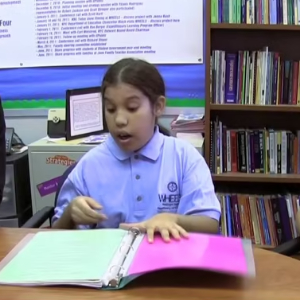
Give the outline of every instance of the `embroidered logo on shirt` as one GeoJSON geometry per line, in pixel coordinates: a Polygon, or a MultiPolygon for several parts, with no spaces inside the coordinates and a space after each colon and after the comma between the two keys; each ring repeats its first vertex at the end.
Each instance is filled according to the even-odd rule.
{"type": "Polygon", "coordinates": [[[180,201],[181,196],[179,193],[175,193],[178,191],[178,184],[172,181],[167,184],[167,188],[169,193],[164,193],[158,194],[159,204],[157,208],[158,213],[159,212],[176,212],[180,201]]]}
{"type": "Polygon", "coordinates": [[[169,188],[167,189],[171,192],[176,192],[178,187],[177,188],[177,184],[174,182],[170,182],[167,187],[169,188]]]}

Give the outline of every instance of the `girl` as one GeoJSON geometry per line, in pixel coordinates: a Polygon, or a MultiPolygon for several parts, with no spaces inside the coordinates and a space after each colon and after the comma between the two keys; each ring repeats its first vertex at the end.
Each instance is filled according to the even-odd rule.
{"type": "Polygon", "coordinates": [[[104,102],[105,116],[110,134],[106,142],[89,151],[79,162],[61,188],[52,222],[54,228],[68,229],[75,228],[119,228],[127,229],[131,227],[136,227],[147,233],[149,241],[153,240],[154,233],[158,231],[166,242],[172,237],[176,239],[187,236],[187,232],[196,232],[217,233],[219,228],[220,204],[215,194],[210,172],[203,158],[193,146],[181,140],[163,135],[157,123],[158,117],[162,115],[166,103],[164,82],[156,67],[142,60],[132,59],[123,59],[110,67],[104,77],[102,84],[102,97],[104,102]]]}

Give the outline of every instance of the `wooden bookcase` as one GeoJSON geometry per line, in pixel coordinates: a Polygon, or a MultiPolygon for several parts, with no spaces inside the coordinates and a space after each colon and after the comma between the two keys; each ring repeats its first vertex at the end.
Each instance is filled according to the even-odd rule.
{"type": "MultiPolygon", "coordinates": [[[[205,48],[206,76],[205,91],[206,95],[205,118],[205,158],[208,165],[210,164],[211,146],[211,130],[210,123],[218,118],[229,128],[239,129],[256,128],[271,128],[275,130],[284,130],[293,132],[300,131],[300,105],[254,105],[232,104],[213,104],[210,98],[211,92],[211,75],[210,71],[212,50],[220,50],[229,53],[236,53],[239,51],[260,51],[267,46],[271,52],[276,52],[280,53],[280,57],[285,60],[300,61],[300,25],[287,25],[235,24],[220,23],[220,24],[211,23],[211,9],[210,5],[211,1],[207,1],[206,14],[206,43],[205,48]]],[[[300,195],[300,174],[276,174],[228,172],[229,173],[212,174],[216,192],[223,193],[262,195],[284,195],[288,193],[300,195]]],[[[264,248],[271,248],[271,246],[261,246],[264,248]]]]}
{"type": "MultiPolygon", "coordinates": [[[[293,131],[300,130],[300,106],[286,105],[260,105],[226,104],[212,104],[210,100],[210,61],[211,51],[216,50],[223,50],[227,52],[236,52],[240,50],[246,50],[251,51],[260,50],[267,45],[270,51],[278,51],[283,58],[295,60],[300,60],[300,25],[292,25],[226,24],[226,23],[214,24],[210,23],[210,5],[208,2],[207,6],[206,35],[206,92],[205,121],[206,126],[205,133],[205,158],[208,164],[210,160],[210,121],[219,116],[229,127],[240,128],[254,127],[261,128],[267,127],[277,129],[291,130],[293,131]]],[[[300,190],[300,174],[290,174],[284,175],[278,174],[224,173],[217,175],[213,174],[213,179],[215,184],[222,183],[248,183],[299,184],[299,192],[300,190]]]]}

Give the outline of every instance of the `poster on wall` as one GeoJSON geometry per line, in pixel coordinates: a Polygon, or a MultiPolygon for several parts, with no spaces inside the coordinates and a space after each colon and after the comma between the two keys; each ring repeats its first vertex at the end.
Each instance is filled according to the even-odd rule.
{"type": "Polygon", "coordinates": [[[203,41],[203,0],[139,0],[133,1],[115,0],[74,0],[70,1],[56,0],[20,0],[18,1],[6,1],[0,2],[0,53],[1,61],[0,68],[8,68],[83,65],[109,65],[124,57],[135,57],[145,59],[154,64],[202,64],[204,60],[203,41]]]}

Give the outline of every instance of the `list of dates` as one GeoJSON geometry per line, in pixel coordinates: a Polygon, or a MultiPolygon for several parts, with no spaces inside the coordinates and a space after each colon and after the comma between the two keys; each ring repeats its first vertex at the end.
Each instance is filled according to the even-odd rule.
{"type": "Polygon", "coordinates": [[[171,23],[177,23],[181,20],[172,18],[172,16],[167,14],[157,15],[137,15],[134,11],[144,3],[136,1],[129,2],[125,1],[97,0],[82,0],[64,1],[42,0],[36,0],[35,4],[36,16],[36,40],[37,56],[41,57],[50,56],[73,56],[121,54],[155,54],[155,49],[150,45],[139,45],[137,40],[137,45],[125,46],[110,46],[110,39],[115,40],[117,34],[128,33],[146,33],[154,29],[163,28],[171,23]]]}
{"type": "Polygon", "coordinates": [[[0,57],[4,57],[1,63],[0,68],[56,66],[109,65],[125,57],[132,57],[144,59],[155,64],[187,64],[202,63],[204,43],[203,36],[203,0],[58,0],[8,0],[4,2],[0,2],[0,57]]]}

